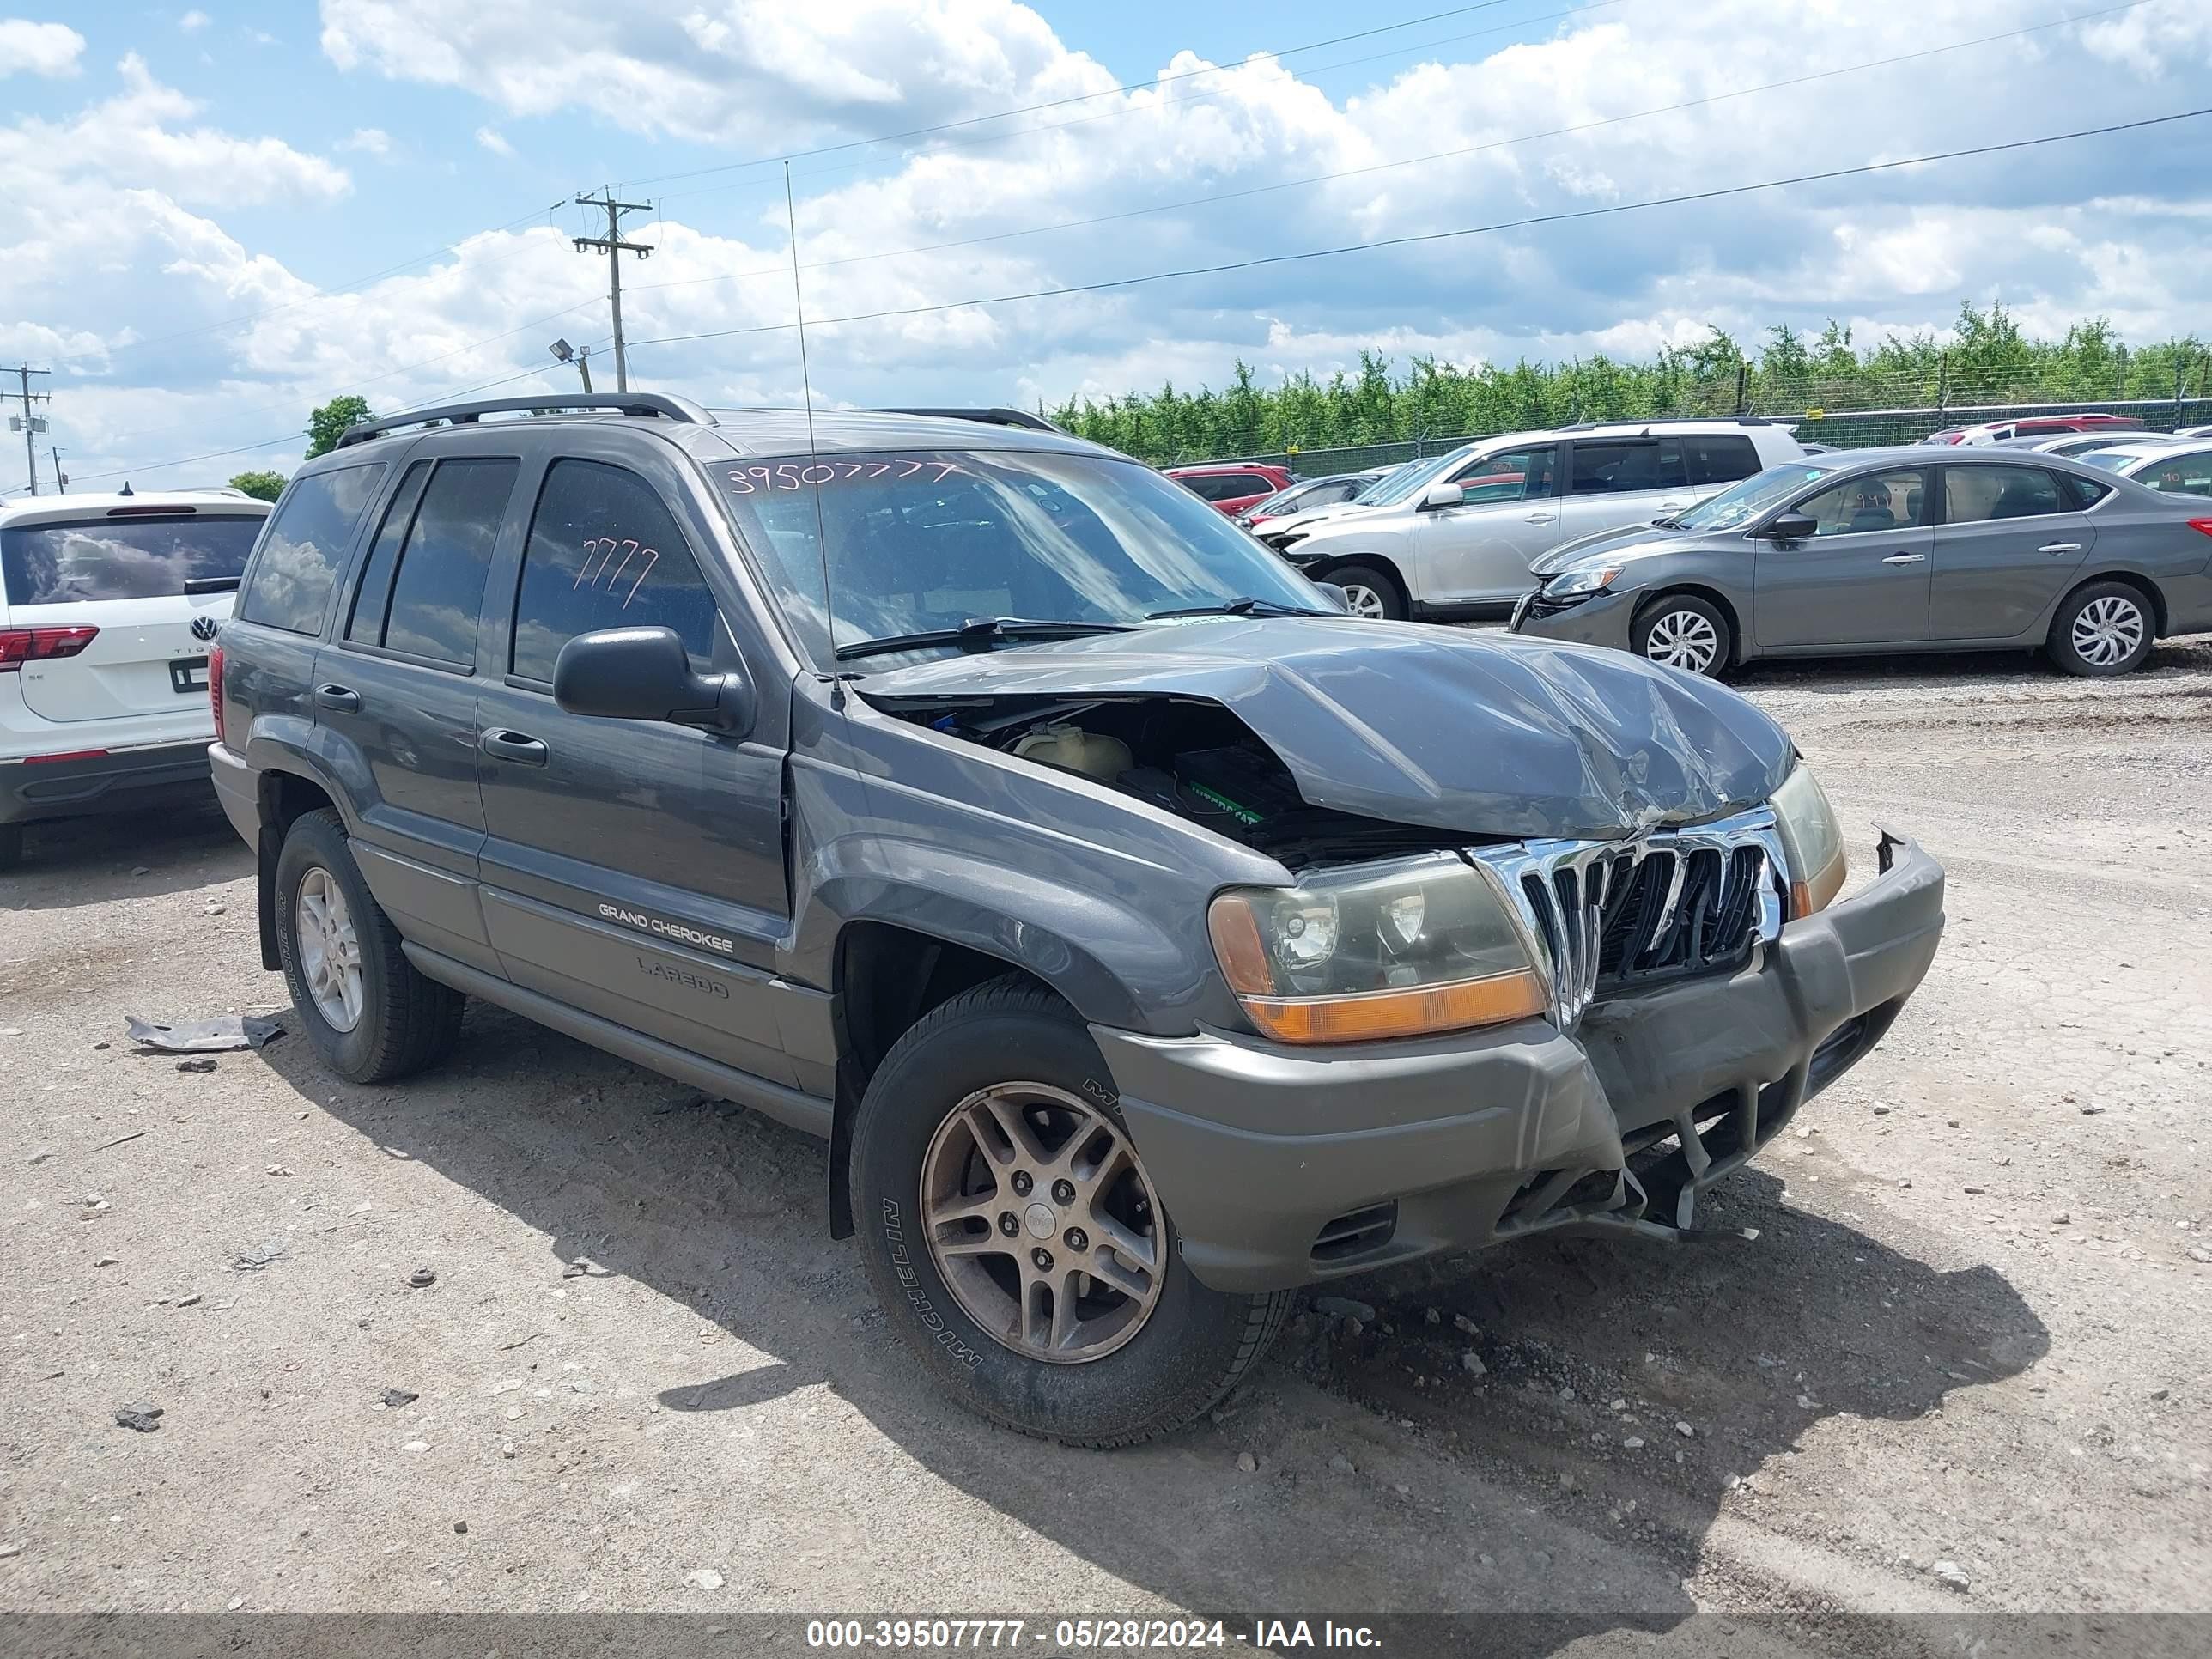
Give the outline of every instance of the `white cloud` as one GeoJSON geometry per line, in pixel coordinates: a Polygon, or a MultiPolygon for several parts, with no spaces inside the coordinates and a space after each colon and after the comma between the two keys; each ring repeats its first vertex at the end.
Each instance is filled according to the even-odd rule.
{"type": "Polygon", "coordinates": [[[392,145],[390,135],[380,128],[363,127],[356,130],[336,146],[339,149],[381,157],[389,154],[392,145]]]}
{"type": "Polygon", "coordinates": [[[208,14],[204,10],[194,9],[185,12],[178,21],[179,30],[188,33],[198,32],[206,28],[212,21],[208,14]]]}
{"type": "Polygon", "coordinates": [[[80,72],[78,60],[87,44],[83,36],[63,24],[0,18],[0,79],[18,71],[50,77],[73,76],[80,72]]]}
{"type": "Polygon", "coordinates": [[[480,126],[476,130],[475,140],[481,148],[499,157],[511,159],[515,153],[510,143],[497,131],[489,126],[480,126]]]}

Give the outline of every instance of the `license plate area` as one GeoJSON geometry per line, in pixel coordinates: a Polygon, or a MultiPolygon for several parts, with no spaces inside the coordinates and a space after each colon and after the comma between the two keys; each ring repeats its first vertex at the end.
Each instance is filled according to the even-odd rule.
{"type": "Polygon", "coordinates": [[[203,655],[169,660],[168,670],[173,690],[179,695],[206,695],[210,689],[208,676],[209,658],[203,655]]]}

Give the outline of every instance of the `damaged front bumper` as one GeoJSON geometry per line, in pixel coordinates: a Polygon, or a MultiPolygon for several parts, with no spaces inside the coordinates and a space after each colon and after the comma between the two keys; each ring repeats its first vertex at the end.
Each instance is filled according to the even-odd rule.
{"type": "Polygon", "coordinates": [[[1943,870],[1916,842],[1883,832],[1880,877],[1856,896],[1790,924],[1743,969],[1595,1003],[1569,1036],[1542,1019],[1441,1038],[1315,1051],[1226,1033],[1167,1039],[1094,1025],[1091,1030],[1121,1092],[1122,1110],[1195,1276],[1215,1289],[1259,1292],[1346,1274],[1443,1250],[1474,1248],[1541,1231],[1598,1231],[1675,1240],[1696,1237],[1696,1197],[1778,1135],[1800,1105],[1873,1048],[1929,969],[1943,927],[1943,870]]]}

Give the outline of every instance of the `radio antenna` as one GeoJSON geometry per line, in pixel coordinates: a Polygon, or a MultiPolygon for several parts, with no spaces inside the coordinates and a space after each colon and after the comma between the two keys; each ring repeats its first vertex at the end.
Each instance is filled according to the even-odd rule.
{"type": "MultiPolygon", "coordinates": [[[[807,351],[799,245],[790,165],[787,160],[783,164],[791,259],[810,464],[806,473],[811,475],[818,460],[807,351]]],[[[830,556],[819,479],[810,480],[817,520],[818,551],[823,583],[823,611],[832,665],[830,672],[834,698],[842,698],[841,680],[835,665],[836,645],[830,556]]]]}

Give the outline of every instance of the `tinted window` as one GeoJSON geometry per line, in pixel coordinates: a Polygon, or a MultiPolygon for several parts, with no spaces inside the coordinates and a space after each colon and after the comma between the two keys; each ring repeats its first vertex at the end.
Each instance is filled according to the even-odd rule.
{"type": "Polygon", "coordinates": [[[1226,476],[1208,474],[1187,477],[1177,481],[1203,501],[1216,502],[1231,498],[1240,492],[1234,485],[1236,481],[1226,476]]]}
{"type": "Polygon", "coordinates": [[[672,513],[648,484],[624,469],[593,462],[564,459],[550,469],[533,516],[517,599],[510,672],[550,684],[560,648],[578,634],[617,626],[667,626],[678,631],[696,664],[703,670],[713,655],[717,608],[672,513]]]}
{"type": "Polygon", "coordinates": [[[441,460],[423,493],[399,556],[382,639],[385,648],[466,667],[473,664],[479,617],[491,556],[520,465],[514,459],[441,460]]]}
{"type": "Polygon", "coordinates": [[[0,589],[12,605],[182,596],[189,581],[236,582],[264,521],[263,516],[220,518],[197,515],[168,520],[101,518],[79,523],[28,526],[0,531],[0,589]]]}
{"type": "Polygon", "coordinates": [[[432,464],[419,460],[410,466],[386,510],[356,589],[353,609],[343,636],[349,640],[376,645],[382,638],[392,576],[397,565],[398,550],[410,526],[432,464]]]}
{"type": "Polygon", "coordinates": [[[1945,486],[1945,519],[1950,525],[2053,514],[2065,510],[2054,477],[2037,468],[2006,466],[1955,466],[1947,469],[1945,486]]]}
{"type": "Polygon", "coordinates": [[[1678,441],[1639,441],[1619,442],[1578,442],[1575,443],[1572,491],[1575,495],[1620,493],[1686,487],[1687,479],[1678,441]]]}
{"type": "Polygon", "coordinates": [[[1692,434],[1680,440],[1686,453],[1690,483],[1694,486],[1727,483],[1749,477],[1760,470],[1757,450],[1750,437],[1740,434],[1692,434]]]}
{"type": "Polygon", "coordinates": [[[319,635],[331,594],[359,522],[375,496],[385,467],[379,462],[325,471],[295,481],[287,491],[270,521],[246,587],[240,594],[237,613],[242,619],[301,634],[319,635]]]}
{"type": "Polygon", "coordinates": [[[2112,493],[2111,487],[2069,474],[2057,475],[2060,485],[2069,496],[2074,507],[2078,510],[2091,507],[2112,493]]]}
{"type": "Polygon", "coordinates": [[[2132,475],[2136,482],[2162,492],[2212,495],[2212,451],[2197,451],[2159,459],[2156,462],[2132,475]]]}
{"type": "Polygon", "coordinates": [[[1468,503],[1484,503],[1549,497],[1556,493],[1557,446],[1549,445],[1498,453],[1469,461],[1452,473],[1450,481],[1460,484],[1468,503]]]}
{"type": "Polygon", "coordinates": [[[1816,520],[1816,536],[1878,532],[1918,526],[1927,522],[1923,472],[1917,469],[1854,477],[1802,501],[1796,510],[1816,520]]]}

